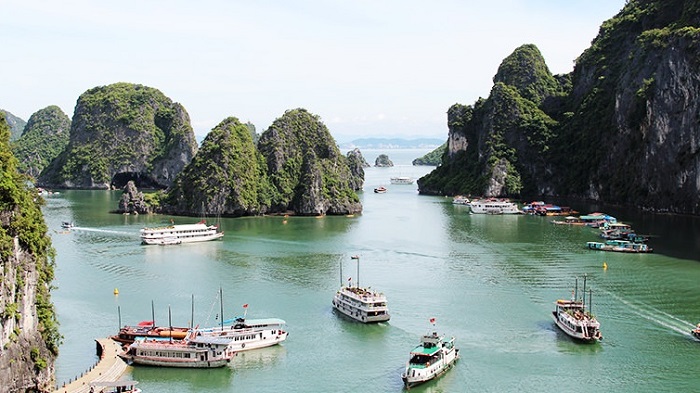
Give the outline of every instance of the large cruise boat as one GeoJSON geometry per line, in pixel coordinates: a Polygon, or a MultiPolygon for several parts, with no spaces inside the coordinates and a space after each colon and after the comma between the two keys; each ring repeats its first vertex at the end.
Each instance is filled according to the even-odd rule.
{"type": "MultiPolygon", "coordinates": [[[[369,288],[359,287],[359,278],[355,287],[350,279],[347,286],[341,284],[341,288],[337,291],[333,299],[332,304],[335,309],[341,313],[351,318],[363,323],[370,323],[388,321],[390,318],[387,305],[387,300],[385,295],[369,288]]],[[[359,276],[359,256],[353,256],[352,259],[356,259],[358,264],[358,278],[359,276]]],[[[342,263],[341,265],[341,281],[342,279],[342,263]]]]}
{"type": "Polygon", "coordinates": [[[126,351],[120,355],[127,363],[152,366],[191,368],[213,368],[222,367],[230,362],[235,353],[229,346],[230,340],[213,337],[202,337],[191,337],[183,340],[163,339],[139,339],[130,344],[126,351]]]}
{"type": "Polygon", "coordinates": [[[564,300],[560,299],[555,302],[555,309],[552,314],[555,324],[565,333],[571,337],[586,342],[595,342],[602,339],[602,335],[600,331],[600,324],[590,310],[591,300],[589,296],[589,304],[585,303],[586,279],[584,275],[583,297],[577,300],[577,287],[578,279],[576,282],[572,300],[564,300]],[[585,309],[588,305],[588,310],[585,309]]]}
{"type": "Polygon", "coordinates": [[[276,345],[286,340],[288,333],[285,328],[286,322],[280,318],[245,319],[248,305],[244,304],[244,316],[236,318],[232,320],[222,322],[221,326],[196,329],[195,335],[198,337],[216,337],[229,340],[229,350],[242,351],[266,347],[276,345]]]}
{"type": "Polygon", "coordinates": [[[144,228],[140,230],[140,236],[143,244],[152,245],[167,245],[215,240],[223,237],[224,233],[219,231],[218,226],[213,225],[209,225],[203,220],[195,224],[171,225],[162,227],[144,228]]]}
{"type": "Polygon", "coordinates": [[[390,178],[390,182],[391,184],[400,185],[408,185],[413,184],[414,181],[413,178],[406,176],[398,176],[396,177],[392,177],[390,178]]]}
{"type": "Polygon", "coordinates": [[[523,212],[516,204],[505,199],[488,198],[490,199],[481,199],[473,200],[469,203],[472,213],[477,214],[522,214],[523,212]]]}
{"type": "MultiPolygon", "coordinates": [[[[444,335],[439,335],[436,330],[421,337],[420,344],[411,351],[409,360],[401,376],[405,386],[409,388],[425,382],[437,377],[450,369],[459,358],[459,349],[454,347],[455,338],[453,337],[446,339],[444,335]]],[[[431,318],[430,322],[434,325],[435,319],[431,318]]]]}

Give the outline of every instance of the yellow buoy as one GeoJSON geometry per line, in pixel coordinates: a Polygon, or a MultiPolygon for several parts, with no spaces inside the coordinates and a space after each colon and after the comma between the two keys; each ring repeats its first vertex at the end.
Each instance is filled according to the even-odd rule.
{"type": "Polygon", "coordinates": [[[116,287],[113,292],[115,294],[113,295],[118,295],[119,293],[119,291],[116,287]]]}
{"type": "Polygon", "coordinates": [[[606,270],[607,270],[608,266],[606,262],[604,262],[603,265],[603,269],[606,270]]]}

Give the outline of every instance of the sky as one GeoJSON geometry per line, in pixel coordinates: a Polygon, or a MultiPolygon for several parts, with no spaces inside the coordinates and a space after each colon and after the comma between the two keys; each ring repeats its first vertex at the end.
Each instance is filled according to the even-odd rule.
{"type": "Polygon", "coordinates": [[[27,121],[33,112],[56,104],[71,118],[78,97],[89,89],[118,82],[135,83],[153,87],[186,108],[199,141],[224,118],[231,116],[254,124],[260,134],[288,109],[303,108],[320,117],[338,143],[366,137],[447,138],[446,111],[455,103],[471,105],[480,97],[488,97],[500,62],[522,44],[536,44],[553,74],[571,73],[576,59],[597,35],[600,25],[620,11],[627,0],[254,0],[131,0],[109,1],[79,0],[3,0],[0,6],[0,41],[3,51],[0,81],[0,107],[27,121]]]}

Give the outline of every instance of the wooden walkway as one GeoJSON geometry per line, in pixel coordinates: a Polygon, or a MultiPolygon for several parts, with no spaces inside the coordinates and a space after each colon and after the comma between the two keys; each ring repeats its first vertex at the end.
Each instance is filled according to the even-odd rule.
{"type": "Polygon", "coordinates": [[[55,393],[90,393],[90,388],[89,384],[92,382],[98,382],[117,381],[126,370],[127,365],[118,355],[122,350],[121,346],[116,342],[108,338],[96,339],[97,353],[100,357],[96,365],[75,380],[63,386],[59,389],[55,390],[55,393]]]}

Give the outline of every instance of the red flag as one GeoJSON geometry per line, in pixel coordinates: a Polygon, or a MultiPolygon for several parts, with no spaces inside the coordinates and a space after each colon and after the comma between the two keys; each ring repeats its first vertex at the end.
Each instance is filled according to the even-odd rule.
{"type": "Polygon", "coordinates": [[[435,318],[430,318],[430,322],[431,324],[435,324],[436,320],[435,318]]]}
{"type": "Polygon", "coordinates": [[[243,307],[244,309],[248,308],[248,304],[244,304],[243,307]]]}
{"type": "Polygon", "coordinates": [[[348,281],[351,281],[353,279],[350,277],[349,276],[348,281]]]}

